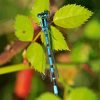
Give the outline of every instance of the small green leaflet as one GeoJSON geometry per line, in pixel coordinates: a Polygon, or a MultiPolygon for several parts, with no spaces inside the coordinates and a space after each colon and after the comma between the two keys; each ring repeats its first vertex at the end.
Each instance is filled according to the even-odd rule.
{"type": "Polygon", "coordinates": [[[96,60],[95,60],[91,62],[90,61],[90,65],[93,71],[96,72],[100,72],[100,59],[96,60]]]}
{"type": "Polygon", "coordinates": [[[38,23],[39,23],[39,20],[37,16],[38,14],[45,11],[46,10],[50,11],[49,10],[49,6],[50,6],[49,0],[41,0],[43,1],[39,0],[35,0],[31,13],[32,13],[32,17],[35,22],[38,23]]]}
{"type": "MultiPolygon", "coordinates": [[[[50,31],[52,42],[52,46],[53,50],[69,50],[68,46],[62,34],[58,29],[53,26],[52,25],[50,31]]],[[[41,31],[42,32],[41,35],[41,40],[44,44],[45,45],[46,45],[45,36],[43,32],[41,31]]]]}
{"type": "Polygon", "coordinates": [[[94,19],[90,21],[86,26],[84,32],[85,34],[84,35],[88,38],[98,40],[100,39],[100,21],[96,19],[94,19]]]}
{"type": "Polygon", "coordinates": [[[87,44],[81,43],[77,43],[73,48],[72,53],[71,51],[71,56],[72,62],[81,63],[85,63],[89,60],[89,56],[91,51],[91,47],[87,44]]]}
{"type": "Polygon", "coordinates": [[[18,39],[22,41],[32,41],[34,33],[34,28],[33,30],[32,24],[30,20],[27,16],[19,15],[17,15],[15,23],[15,34],[18,39]]]}
{"type": "MultiPolygon", "coordinates": [[[[43,80],[40,80],[42,79],[37,76],[39,75],[34,76],[36,77],[32,77],[31,88],[30,92],[27,98],[27,100],[36,100],[37,94],[43,92],[45,89],[46,88],[44,82],[43,84],[43,80]]],[[[11,99],[10,98],[10,100],[11,100],[11,99]]]]}
{"type": "Polygon", "coordinates": [[[67,100],[97,100],[97,96],[90,90],[89,89],[84,87],[79,87],[81,88],[77,88],[70,93],[67,100]]]}
{"type": "Polygon", "coordinates": [[[78,27],[86,22],[88,19],[93,13],[87,9],[83,7],[80,5],[71,4],[69,5],[65,6],[60,9],[55,13],[54,17],[53,22],[57,25],[64,28],[74,28],[78,27]]]}
{"type": "Polygon", "coordinates": [[[27,49],[26,54],[26,56],[28,60],[34,68],[36,70],[41,73],[44,73],[45,72],[46,62],[45,54],[43,49],[40,44],[39,44],[35,42],[31,44],[30,45],[27,49]]]}
{"type": "Polygon", "coordinates": [[[41,95],[41,96],[36,99],[37,100],[49,100],[47,99],[54,100],[62,100],[60,98],[51,93],[48,92],[41,95]]]}

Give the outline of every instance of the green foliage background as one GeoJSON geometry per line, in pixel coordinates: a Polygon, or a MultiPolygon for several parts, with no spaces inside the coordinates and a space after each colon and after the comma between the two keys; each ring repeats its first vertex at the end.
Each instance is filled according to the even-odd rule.
{"type": "MultiPolygon", "coordinates": [[[[66,40],[69,41],[69,44],[71,51],[67,51],[68,56],[69,55],[72,62],[70,65],[80,70],[79,71],[79,72],[75,78],[76,79],[67,78],[66,86],[64,85],[62,86],[67,88],[66,90],[66,92],[68,88],[67,85],[71,86],[72,84],[68,84],[69,80],[73,81],[74,85],[73,85],[72,90],[69,88],[70,91],[72,91],[70,95],[67,95],[65,92],[65,96],[61,95],[63,94],[63,90],[61,87],[60,95],[61,99],[63,96],[65,99],[68,98],[74,100],[78,100],[75,98],[76,94],[79,99],[77,92],[77,90],[80,94],[83,100],[87,99],[90,100],[96,100],[100,98],[100,29],[100,2],[99,0],[87,0],[89,1],[83,0],[56,0],[56,3],[61,6],[62,6],[66,4],[79,4],[86,7],[94,12],[94,14],[90,21],[81,27],[77,29],[67,29],[58,28],[64,33],[63,35],[67,37],[66,40]],[[85,67],[79,64],[81,64],[85,63],[93,70],[92,75],[87,71],[83,68],[85,67]],[[73,87],[74,87],[79,89],[74,90],[74,88],[73,87]],[[91,95],[93,96],[92,99],[91,99],[91,95]],[[61,4],[58,3],[62,2],[61,3],[61,4]],[[81,88],[78,87],[83,87],[81,88]]],[[[32,5],[30,4],[35,0],[0,0],[0,52],[1,54],[4,50],[7,44],[11,43],[12,41],[16,40],[16,38],[14,34],[13,26],[14,25],[9,23],[12,22],[12,24],[14,20],[16,15],[19,14],[29,15],[29,7],[30,9],[32,5]],[[11,32],[8,26],[10,26],[12,28],[11,32]],[[4,30],[3,28],[4,26],[4,30]]],[[[46,100],[43,98],[50,96],[51,98],[51,100],[60,100],[60,98],[56,98],[53,94],[47,93],[47,94],[43,92],[49,91],[48,90],[48,86],[50,91],[51,89],[50,82],[48,82],[49,78],[45,79],[45,81],[42,80],[40,76],[41,75],[37,73],[35,78],[32,79],[32,87],[28,100],[35,100],[37,97],[37,100],[46,100]],[[42,94],[41,96],[39,95],[42,94]]],[[[16,72],[12,73],[3,75],[0,76],[0,100],[4,100],[9,99],[7,100],[12,100],[13,94],[14,85],[15,81],[16,72]]],[[[21,53],[17,55],[8,63],[5,65],[10,65],[20,63],[22,62],[22,55],[21,53]]],[[[56,52],[55,54],[60,60],[60,56],[62,53],[64,57],[66,54],[65,52],[56,52]]],[[[64,65],[64,67],[61,66],[64,71],[64,73],[69,73],[65,70],[71,67],[68,65],[64,65]]],[[[69,77],[73,74],[69,74],[70,75],[65,77],[69,77]]],[[[65,57],[63,60],[66,63],[65,57]]],[[[61,81],[62,83],[63,85],[63,81],[61,81]]]]}

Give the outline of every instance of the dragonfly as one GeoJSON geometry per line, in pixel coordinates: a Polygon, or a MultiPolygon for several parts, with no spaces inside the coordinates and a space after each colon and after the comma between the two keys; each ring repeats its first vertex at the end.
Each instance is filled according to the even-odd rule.
{"type": "Polygon", "coordinates": [[[49,27],[48,19],[49,17],[49,11],[45,11],[43,12],[42,12],[37,15],[40,20],[40,25],[42,29],[42,30],[44,33],[46,42],[46,46],[48,58],[49,63],[50,67],[49,69],[50,71],[50,77],[52,84],[53,82],[53,86],[54,94],[57,95],[58,95],[58,86],[57,85],[55,71],[54,62],[53,58],[54,59],[52,50],[50,41],[51,41],[49,37],[50,36],[49,27]]]}

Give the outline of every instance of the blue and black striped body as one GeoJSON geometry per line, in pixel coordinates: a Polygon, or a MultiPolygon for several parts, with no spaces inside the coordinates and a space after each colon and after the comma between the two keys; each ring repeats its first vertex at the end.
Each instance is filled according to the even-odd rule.
{"type": "Polygon", "coordinates": [[[53,56],[50,43],[49,32],[49,28],[47,18],[48,20],[49,12],[47,11],[45,11],[39,14],[38,15],[38,16],[40,19],[41,26],[42,30],[43,31],[45,35],[46,45],[48,57],[48,59],[50,66],[50,76],[52,83],[53,81],[54,94],[58,95],[58,88],[56,82],[55,71],[54,67],[53,56]]]}

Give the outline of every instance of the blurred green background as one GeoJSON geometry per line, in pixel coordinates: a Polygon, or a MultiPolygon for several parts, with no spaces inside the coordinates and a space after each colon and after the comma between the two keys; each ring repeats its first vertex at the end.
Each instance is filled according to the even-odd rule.
{"type": "MultiPolygon", "coordinates": [[[[71,50],[70,52],[56,52],[55,56],[56,60],[56,62],[61,64],[61,65],[58,69],[59,75],[63,78],[60,78],[59,85],[59,91],[60,89],[59,98],[60,98],[64,100],[69,100],[67,96],[71,96],[73,98],[71,100],[95,100],[100,100],[100,0],[55,0],[56,2],[56,6],[59,7],[69,4],[74,4],[72,3],[78,4],[84,6],[90,10],[94,12],[94,14],[89,20],[87,23],[76,29],[63,29],[59,28],[64,34],[65,37],[71,50]],[[76,88],[80,88],[86,87],[82,91],[81,89],[77,90],[76,90],[70,94],[69,91],[71,91],[76,88]],[[83,96],[83,98],[78,99],[80,94],[82,95],[81,93],[85,94],[86,97],[83,96]],[[92,99],[89,98],[93,95],[92,99]],[[75,98],[76,94],[77,96],[77,98],[75,98]],[[65,66],[63,68],[62,64],[63,65],[65,66]],[[79,94],[77,95],[77,91],[79,94]],[[90,90],[86,90],[86,89],[88,89],[90,90]]],[[[14,34],[14,29],[13,24],[14,26],[14,20],[17,14],[31,15],[30,14],[30,10],[33,4],[34,0],[0,0],[0,54],[5,51],[6,47],[7,47],[16,40],[17,40],[14,34]]],[[[49,79],[47,76],[44,81],[42,78],[40,74],[36,73],[32,79],[32,84],[30,93],[27,99],[18,97],[19,96],[15,96],[14,91],[16,76],[17,72],[14,72],[9,74],[0,75],[0,100],[36,100],[37,97],[40,100],[46,100],[42,98],[48,97],[49,93],[45,94],[44,93],[47,91],[52,91],[52,84],[50,84],[49,79]],[[42,95],[44,94],[44,97],[40,97],[41,93],[42,95]]],[[[1,67],[3,67],[9,65],[18,64],[22,62],[22,53],[19,53],[8,63],[4,65],[0,66],[1,67]]],[[[50,95],[51,100],[61,100],[53,96],[55,95],[50,95]]],[[[51,0],[52,3],[53,0],[51,0]]]]}

